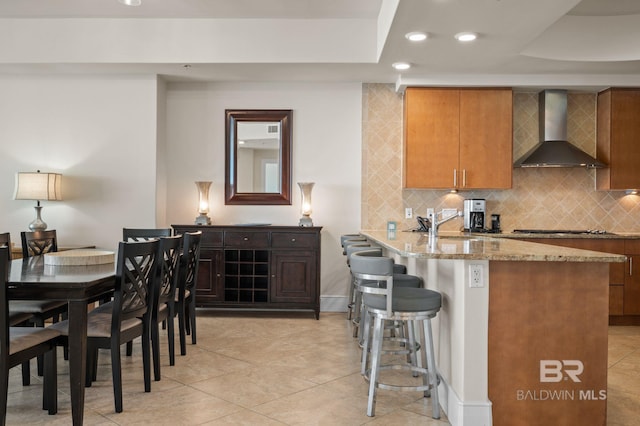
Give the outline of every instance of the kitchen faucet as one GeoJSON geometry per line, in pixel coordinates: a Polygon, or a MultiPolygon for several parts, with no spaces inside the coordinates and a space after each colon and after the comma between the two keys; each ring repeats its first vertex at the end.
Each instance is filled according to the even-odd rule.
{"type": "Polygon", "coordinates": [[[437,212],[433,209],[429,208],[427,211],[427,225],[430,230],[430,238],[436,238],[438,235],[439,226],[445,223],[458,217],[463,217],[463,212],[456,210],[454,214],[453,214],[444,218],[443,211],[437,212]],[[438,215],[440,215],[441,219],[439,222],[437,219],[438,215]]]}

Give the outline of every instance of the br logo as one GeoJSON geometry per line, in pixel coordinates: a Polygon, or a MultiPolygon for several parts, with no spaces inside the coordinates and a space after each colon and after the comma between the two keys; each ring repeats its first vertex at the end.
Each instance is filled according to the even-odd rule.
{"type": "Polygon", "coordinates": [[[571,379],[574,382],[581,382],[579,375],[583,373],[584,367],[583,363],[579,360],[540,360],[540,382],[559,382],[567,378],[571,379]]]}

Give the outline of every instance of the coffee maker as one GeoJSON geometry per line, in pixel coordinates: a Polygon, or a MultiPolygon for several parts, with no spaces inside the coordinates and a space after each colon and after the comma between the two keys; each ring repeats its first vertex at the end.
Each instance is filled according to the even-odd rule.
{"type": "Polygon", "coordinates": [[[465,199],[463,206],[464,228],[465,231],[476,232],[484,232],[485,221],[486,203],[485,199],[465,199]]]}

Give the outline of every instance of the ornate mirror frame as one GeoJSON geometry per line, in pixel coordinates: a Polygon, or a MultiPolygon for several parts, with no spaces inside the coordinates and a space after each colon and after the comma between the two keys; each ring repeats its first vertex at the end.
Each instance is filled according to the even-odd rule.
{"type": "Polygon", "coordinates": [[[292,125],[292,110],[225,110],[226,121],[225,130],[225,205],[291,205],[291,157],[292,125]],[[278,192],[238,192],[238,124],[243,122],[272,122],[280,124],[279,175],[280,184],[278,192]]]}

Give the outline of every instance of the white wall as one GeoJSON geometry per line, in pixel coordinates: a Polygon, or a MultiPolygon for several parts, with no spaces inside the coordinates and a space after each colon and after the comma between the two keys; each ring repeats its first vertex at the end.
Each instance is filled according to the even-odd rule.
{"type": "Polygon", "coordinates": [[[360,230],[361,146],[362,87],[360,83],[309,84],[305,83],[166,83],[154,76],[0,76],[0,232],[11,232],[13,241],[19,244],[19,235],[35,217],[34,202],[12,200],[15,172],[40,170],[63,173],[63,202],[43,202],[43,218],[51,229],[57,229],[60,244],[93,244],[102,248],[115,249],[123,227],[150,227],[192,223],[197,215],[197,197],[196,180],[211,180],[211,216],[215,224],[258,222],[297,226],[300,215],[300,193],[296,181],[315,181],[313,223],[323,227],[321,284],[324,310],[346,304],[348,273],[339,246],[339,235],[360,230]],[[226,108],[241,109],[293,109],[292,190],[293,205],[289,206],[224,206],[224,112],[226,108]]]}
{"type": "MultiPolygon", "coordinates": [[[[169,83],[167,87],[167,119],[168,195],[167,216],[168,224],[192,224],[197,214],[197,191],[194,181],[208,180],[213,182],[210,193],[211,215],[214,224],[230,224],[256,222],[296,226],[300,217],[300,192],[296,182],[311,181],[316,183],[313,190],[313,220],[316,225],[323,226],[322,236],[321,287],[323,310],[332,309],[332,296],[347,296],[348,273],[339,246],[339,234],[360,231],[361,148],[362,87],[360,83],[334,83],[320,84],[298,83],[169,83]],[[224,109],[293,109],[292,168],[292,206],[224,206],[225,121],[224,109]]],[[[347,299],[343,298],[336,303],[343,303],[347,299]]]]}
{"type": "Polygon", "coordinates": [[[156,178],[156,107],[157,85],[155,76],[111,76],[107,77],[69,76],[0,76],[0,210],[0,232],[11,232],[12,239],[19,247],[20,231],[28,230],[28,224],[35,218],[34,201],[13,200],[15,172],[38,170],[63,173],[63,202],[43,202],[43,219],[51,229],[57,229],[60,244],[93,244],[99,247],[114,249],[121,236],[123,226],[154,226],[156,211],[155,200],[156,178]]]}

